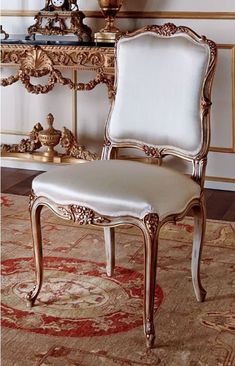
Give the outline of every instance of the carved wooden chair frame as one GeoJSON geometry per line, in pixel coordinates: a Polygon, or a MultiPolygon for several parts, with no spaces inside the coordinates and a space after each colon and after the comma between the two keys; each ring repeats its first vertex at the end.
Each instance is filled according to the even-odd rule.
{"type": "Polygon", "coordinates": [[[175,25],[169,23],[162,26],[147,26],[133,33],[124,36],[129,37],[145,32],[153,32],[162,37],[170,37],[182,33],[190,37],[197,43],[207,45],[210,51],[210,60],[203,84],[200,109],[202,140],[200,151],[195,155],[187,154],[179,149],[171,147],[148,146],[143,142],[142,144],[131,140],[123,142],[115,141],[108,133],[108,129],[106,128],[105,142],[102,159],[107,160],[113,158],[117,149],[133,147],[143,151],[148,156],[157,158],[160,164],[164,156],[171,155],[192,162],[192,179],[201,186],[201,198],[191,200],[183,211],[160,220],[156,213],[149,213],[142,219],[129,216],[111,217],[95,212],[88,207],[73,205],[62,205],[52,201],[45,197],[36,197],[32,191],[30,202],[30,208],[36,270],[36,284],[27,296],[28,305],[32,307],[42,287],[43,267],[42,242],[40,218],[41,208],[45,206],[51,209],[55,214],[64,219],[73,221],[81,225],[89,224],[104,227],[107,262],[107,275],[112,277],[115,261],[114,227],[129,224],[139,227],[143,233],[145,245],[144,310],[144,330],[148,347],[153,347],[155,335],[154,324],[154,300],[156,280],[157,256],[159,233],[162,226],[167,223],[181,220],[192,208],[194,215],[195,228],[192,251],[192,262],[191,266],[193,287],[198,301],[204,301],[206,292],[202,286],[200,278],[200,260],[205,230],[206,220],[203,187],[210,137],[210,110],[211,102],[210,97],[212,81],[214,74],[217,54],[215,42],[199,36],[189,28],[175,25]]]}

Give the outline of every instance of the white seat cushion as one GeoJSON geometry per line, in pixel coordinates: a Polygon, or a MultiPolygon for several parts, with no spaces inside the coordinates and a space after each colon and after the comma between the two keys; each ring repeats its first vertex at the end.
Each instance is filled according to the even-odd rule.
{"type": "Polygon", "coordinates": [[[147,214],[153,212],[158,214],[160,219],[170,214],[182,212],[190,201],[195,198],[199,198],[201,190],[199,185],[189,177],[183,174],[168,168],[151,164],[120,160],[111,160],[107,161],[97,161],[63,167],[41,174],[34,179],[32,185],[33,190],[37,196],[44,196],[59,204],[74,204],[88,207],[103,215],[112,216],[117,216],[130,215],[138,218],[142,218],[147,214]]]}

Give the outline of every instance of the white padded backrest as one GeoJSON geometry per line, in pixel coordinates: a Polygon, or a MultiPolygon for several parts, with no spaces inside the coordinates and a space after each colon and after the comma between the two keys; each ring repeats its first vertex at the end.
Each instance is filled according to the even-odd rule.
{"type": "Polygon", "coordinates": [[[127,140],[142,142],[151,145],[175,147],[194,154],[200,150],[202,139],[200,112],[200,103],[202,88],[209,61],[209,49],[205,44],[200,44],[183,34],[166,37],[160,37],[152,32],[146,32],[133,37],[121,39],[117,46],[117,92],[111,115],[107,127],[107,132],[111,139],[119,142],[127,140]]]}

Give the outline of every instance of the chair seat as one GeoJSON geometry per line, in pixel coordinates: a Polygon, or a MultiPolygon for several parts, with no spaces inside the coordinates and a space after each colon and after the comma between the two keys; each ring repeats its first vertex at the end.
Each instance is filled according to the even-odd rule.
{"type": "Polygon", "coordinates": [[[165,167],[151,164],[121,160],[110,160],[106,161],[96,161],[83,164],[72,165],[55,169],[37,176],[33,181],[32,186],[34,193],[38,196],[43,196],[48,198],[56,203],[65,205],[72,204],[80,205],[88,207],[100,214],[113,217],[122,216],[131,216],[139,218],[143,218],[146,214],[153,212],[158,214],[160,219],[172,214],[182,212],[190,201],[195,198],[199,198],[201,190],[199,185],[188,176],[165,167]]]}

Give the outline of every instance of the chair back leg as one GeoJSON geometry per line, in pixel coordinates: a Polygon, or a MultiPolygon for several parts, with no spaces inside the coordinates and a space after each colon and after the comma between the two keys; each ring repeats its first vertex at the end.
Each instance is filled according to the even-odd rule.
{"type": "Polygon", "coordinates": [[[196,206],[193,208],[194,218],[194,232],[192,252],[191,273],[192,271],[192,281],[197,301],[202,302],[204,301],[206,296],[206,292],[201,283],[200,276],[200,265],[202,249],[204,240],[206,225],[206,221],[205,206],[203,198],[202,198],[200,206],[196,206]]]}
{"type": "Polygon", "coordinates": [[[105,227],[104,230],[105,247],[106,255],[106,272],[109,277],[110,277],[113,275],[115,264],[115,231],[114,227],[105,227]]]}

